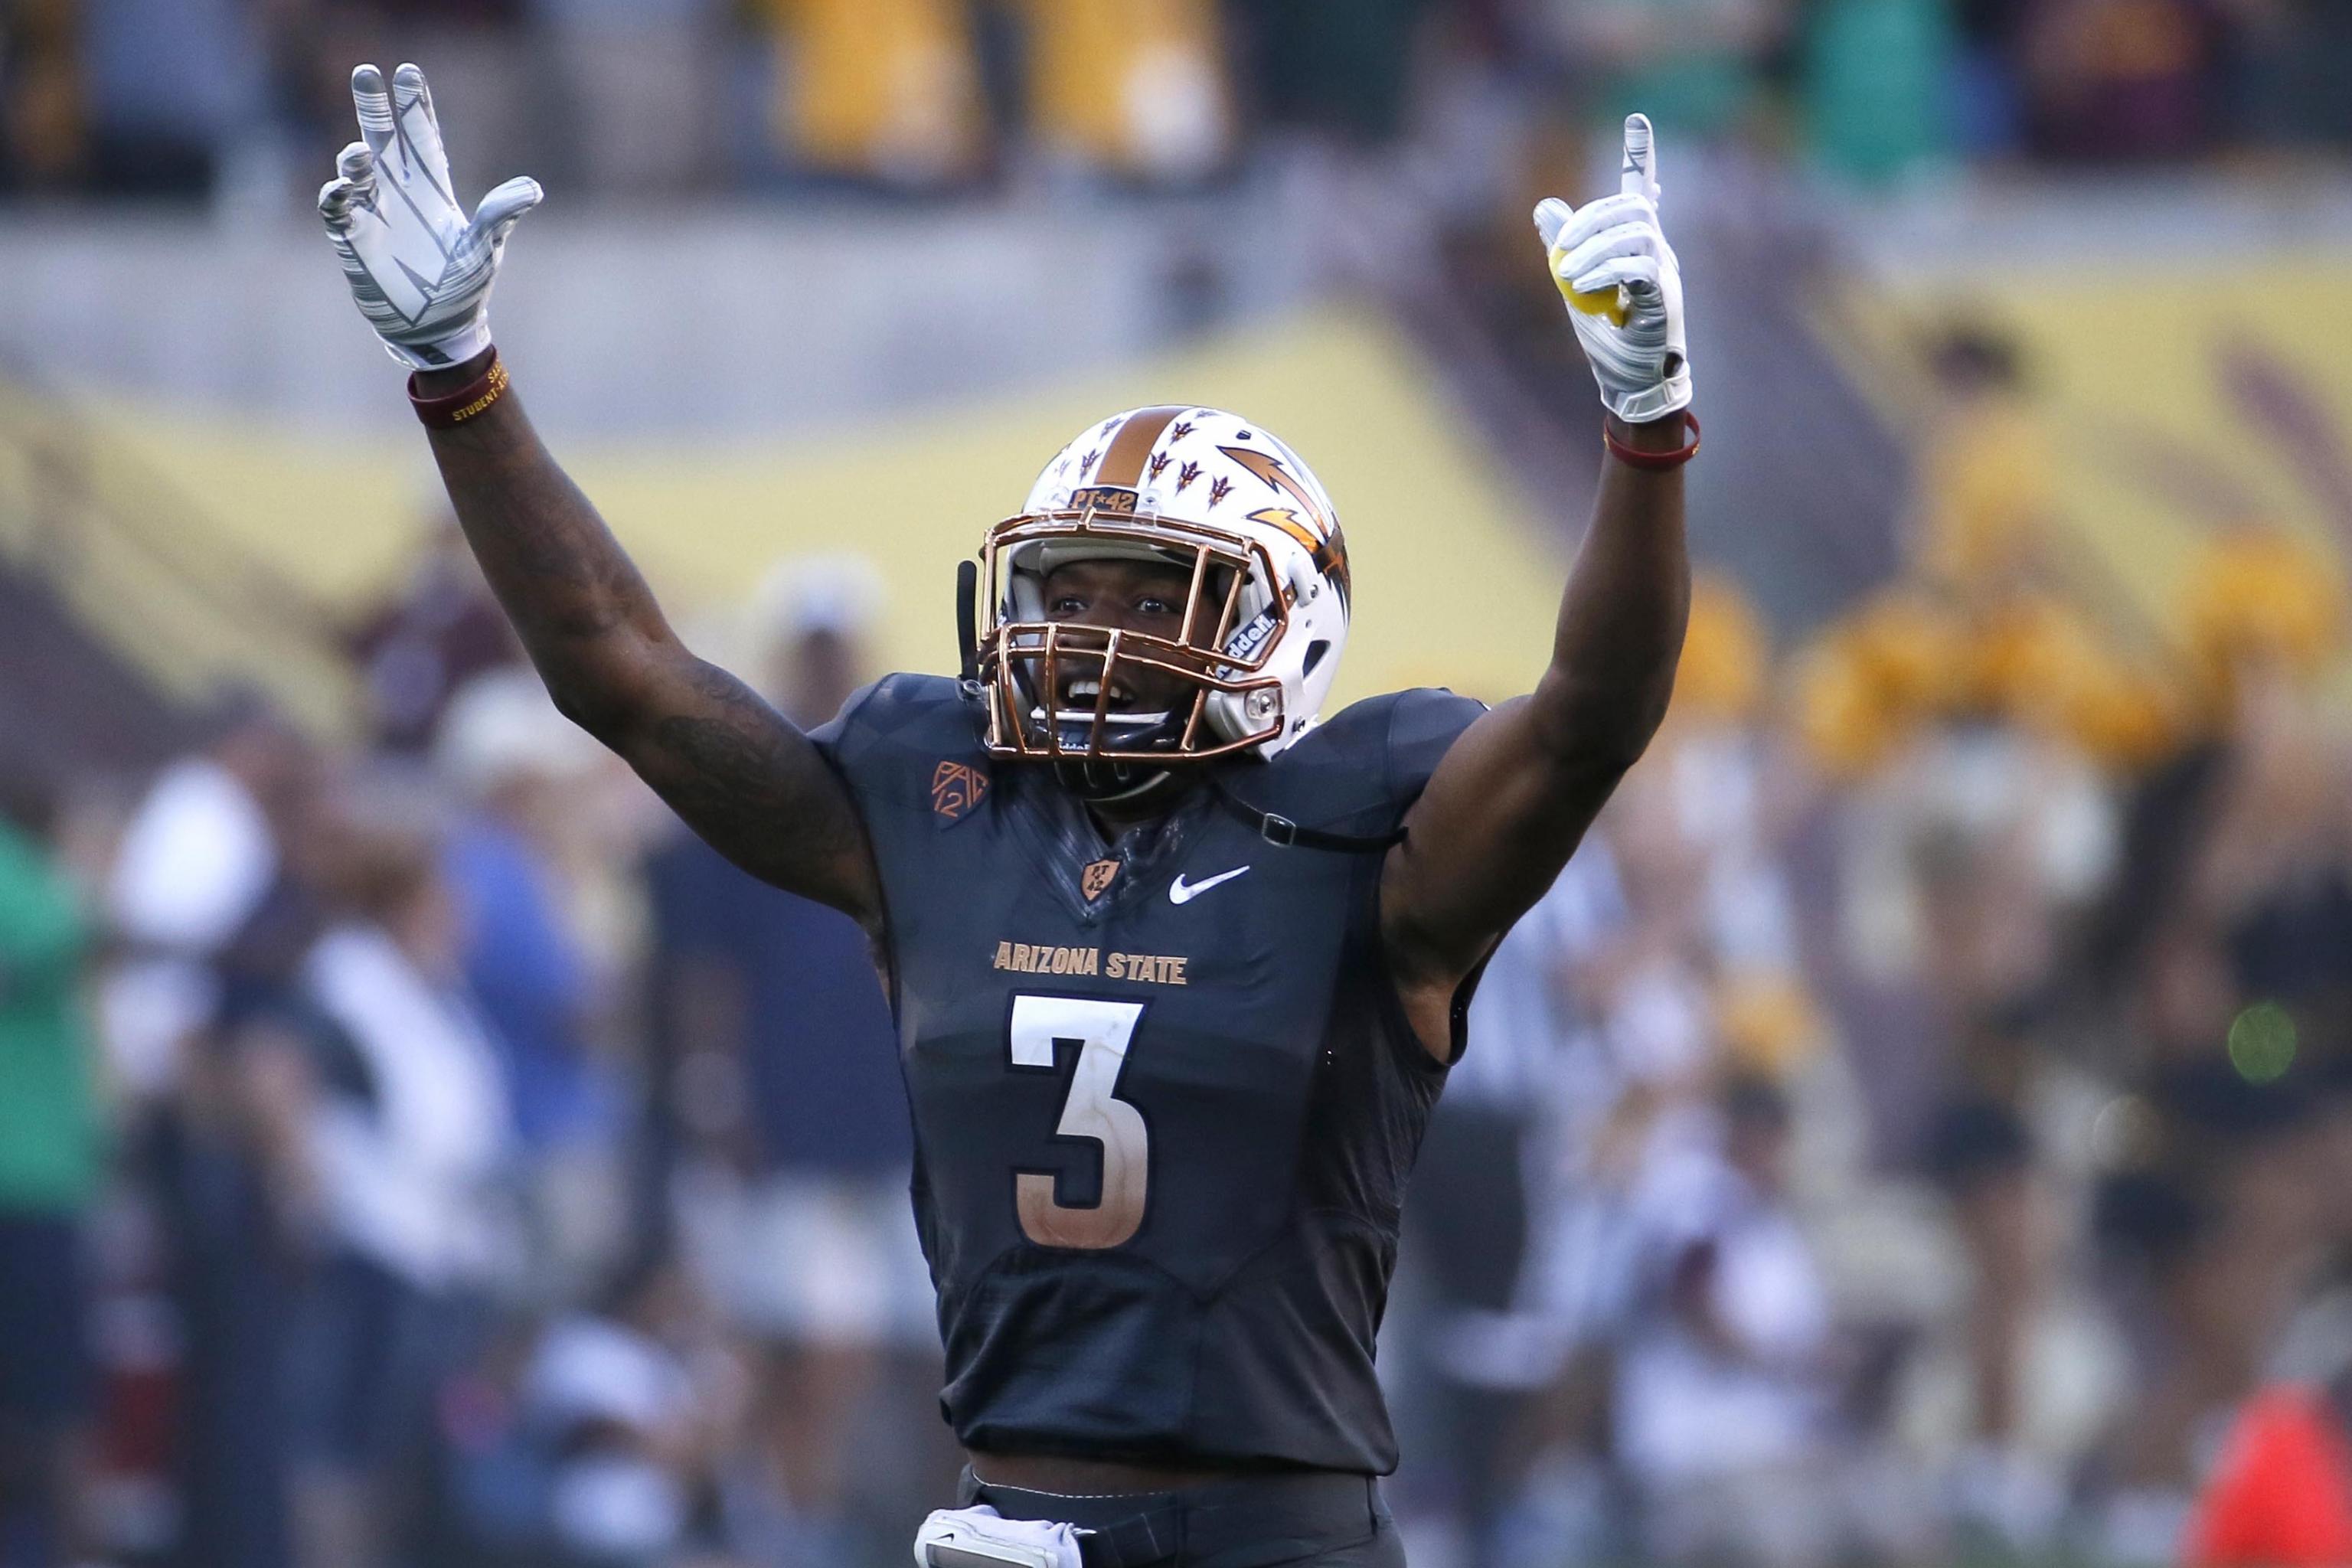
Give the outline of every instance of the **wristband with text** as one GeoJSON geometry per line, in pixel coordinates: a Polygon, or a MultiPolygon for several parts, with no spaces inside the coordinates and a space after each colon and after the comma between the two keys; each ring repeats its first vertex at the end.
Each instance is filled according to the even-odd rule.
{"type": "Polygon", "coordinates": [[[479,416],[499,401],[509,391],[511,380],[493,346],[481,374],[452,393],[429,397],[419,395],[414,373],[409,379],[408,391],[412,405],[420,421],[429,428],[452,429],[479,416]]]}

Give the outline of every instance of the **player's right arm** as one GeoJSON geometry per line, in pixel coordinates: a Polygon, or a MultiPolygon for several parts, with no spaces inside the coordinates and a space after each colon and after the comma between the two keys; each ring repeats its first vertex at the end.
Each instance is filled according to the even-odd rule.
{"type": "MultiPolygon", "coordinates": [[[[878,926],[882,904],[873,856],[847,787],[805,736],[735,677],[691,654],[668,625],[644,580],[593,508],[541,443],[514,394],[501,384],[462,422],[431,431],[434,454],[467,541],[559,708],[621,756],[702,837],[753,875],[878,926]]],[[[373,66],[353,73],[354,99],[363,139],[345,149],[320,205],[357,301],[394,357],[415,371],[415,395],[426,400],[476,385],[492,362],[484,305],[508,229],[540,198],[535,183],[511,180],[490,194],[470,221],[456,205],[428,89],[415,66],[401,67],[389,89],[373,66]]]]}
{"type": "MultiPolygon", "coordinates": [[[[430,436],[436,460],[470,546],[560,710],[620,755],[706,840],[755,876],[875,924],[881,911],[877,873],[849,791],[806,736],[736,677],[690,653],[671,629],[644,580],[594,509],[548,453],[511,391],[479,416],[430,436]]],[[[471,367],[419,374],[419,395],[457,389],[477,372],[471,367]]]]}

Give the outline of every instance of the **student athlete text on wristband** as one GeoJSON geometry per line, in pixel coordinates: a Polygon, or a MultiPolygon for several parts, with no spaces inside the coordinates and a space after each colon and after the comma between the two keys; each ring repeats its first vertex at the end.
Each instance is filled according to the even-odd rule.
{"type": "Polygon", "coordinates": [[[510,387],[509,376],[493,346],[482,374],[454,392],[430,398],[418,395],[415,373],[409,378],[408,394],[420,422],[429,428],[452,429],[479,416],[501,398],[510,387]]]}

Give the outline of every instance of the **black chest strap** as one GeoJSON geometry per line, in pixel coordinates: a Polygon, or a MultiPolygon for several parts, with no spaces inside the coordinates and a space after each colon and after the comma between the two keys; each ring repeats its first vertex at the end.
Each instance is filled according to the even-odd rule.
{"type": "Polygon", "coordinates": [[[1268,843],[1282,847],[1298,847],[1339,853],[1367,853],[1385,850],[1402,841],[1407,836],[1402,825],[1384,835],[1370,836],[1347,835],[1304,826],[1282,816],[1260,809],[1231,794],[1221,781],[1213,777],[1208,781],[1210,792],[1226,813],[1268,843]]]}

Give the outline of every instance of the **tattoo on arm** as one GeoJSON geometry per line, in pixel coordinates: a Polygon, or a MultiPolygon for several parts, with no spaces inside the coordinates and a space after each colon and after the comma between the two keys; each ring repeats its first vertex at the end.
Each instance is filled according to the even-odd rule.
{"type": "Polygon", "coordinates": [[[474,420],[431,435],[433,450],[468,543],[559,708],[622,756],[708,841],[756,876],[844,910],[873,927],[880,919],[878,883],[863,828],[846,787],[807,738],[736,678],[698,658],[676,637],[642,576],[594,509],[543,447],[512,392],[474,420]]]}
{"type": "Polygon", "coordinates": [[[871,873],[866,838],[845,787],[810,741],[735,677],[698,660],[688,679],[701,700],[679,710],[664,713],[623,751],[645,778],[691,827],[756,875],[842,908],[858,902],[871,873]]]}

